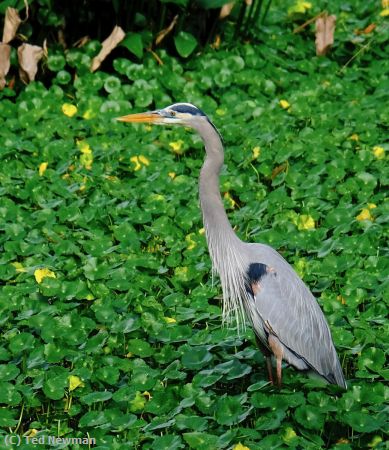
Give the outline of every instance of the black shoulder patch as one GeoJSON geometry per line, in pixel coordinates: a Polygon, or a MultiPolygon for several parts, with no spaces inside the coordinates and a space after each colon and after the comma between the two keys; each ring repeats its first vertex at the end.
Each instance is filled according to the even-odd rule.
{"type": "Polygon", "coordinates": [[[198,108],[194,106],[187,104],[177,104],[170,108],[177,112],[190,114],[196,116],[202,116],[206,117],[206,114],[198,108]]]}
{"type": "Polygon", "coordinates": [[[255,283],[259,282],[262,277],[267,273],[267,267],[265,264],[259,263],[251,263],[249,267],[247,273],[248,280],[255,283]]]}

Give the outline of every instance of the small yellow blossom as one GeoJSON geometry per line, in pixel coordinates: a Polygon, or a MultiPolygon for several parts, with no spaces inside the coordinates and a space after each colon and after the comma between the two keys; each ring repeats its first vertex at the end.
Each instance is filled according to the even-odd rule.
{"type": "Polygon", "coordinates": [[[303,14],[308,10],[312,8],[312,4],[309,2],[304,1],[300,0],[297,0],[295,4],[288,9],[288,15],[298,14],[299,13],[303,14]]]}
{"type": "Polygon", "coordinates": [[[231,208],[234,208],[236,205],[236,203],[234,199],[230,196],[229,192],[225,192],[224,197],[228,202],[231,208]]]}
{"type": "Polygon", "coordinates": [[[389,16],[389,8],[387,8],[383,9],[380,13],[381,18],[382,17],[386,17],[389,16]]]}
{"type": "Polygon", "coordinates": [[[139,170],[144,166],[148,166],[150,163],[150,162],[147,158],[142,155],[136,156],[138,155],[131,157],[130,160],[135,166],[134,167],[134,171],[138,171],[139,170]]]}
{"type": "Polygon", "coordinates": [[[246,446],[245,446],[239,442],[238,444],[233,447],[233,450],[250,450],[250,448],[246,446]]]}
{"type": "Polygon", "coordinates": [[[283,100],[283,99],[279,101],[279,105],[282,107],[280,108],[287,109],[291,106],[289,102],[287,100],[283,100]]]}
{"type": "Polygon", "coordinates": [[[81,153],[86,154],[92,154],[92,150],[89,144],[86,140],[77,140],[77,145],[81,153]]]}
{"type": "Polygon", "coordinates": [[[91,170],[93,161],[93,152],[89,144],[86,140],[77,140],[77,145],[81,153],[80,160],[81,163],[87,170],[91,170]]]}
{"type": "Polygon", "coordinates": [[[39,268],[34,271],[34,276],[38,284],[42,283],[42,281],[46,278],[56,278],[56,276],[54,272],[47,268],[39,268]]]}
{"type": "Polygon", "coordinates": [[[20,262],[12,262],[11,265],[15,268],[16,272],[21,273],[25,272],[27,271],[20,262]]]}
{"type": "Polygon", "coordinates": [[[368,208],[363,208],[361,212],[356,216],[356,220],[361,221],[367,220],[372,221],[373,219],[372,214],[371,216],[370,209],[368,208]]]}
{"type": "Polygon", "coordinates": [[[96,113],[94,112],[92,111],[94,110],[89,109],[85,111],[82,116],[84,119],[88,120],[94,117],[95,117],[96,113]]]}
{"type": "Polygon", "coordinates": [[[130,358],[135,355],[131,352],[129,352],[125,355],[127,358],[130,358]]]}
{"type": "Polygon", "coordinates": [[[187,235],[185,239],[187,243],[187,250],[192,250],[196,247],[196,243],[192,238],[194,234],[195,233],[191,233],[187,235]]]}
{"type": "Polygon", "coordinates": [[[141,169],[142,167],[142,166],[139,162],[138,156],[134,156],[130,158],[130,161],[135,164],[134,171],[137,171],[141,169]]]}
{"type": "Polygon", "coordinates": [[[350,441],[346,438],[343,437],[341,438],[335,443],[340,444],[348,444],[350,441]]]}
{"type": "Polygon", "coordinates": [[[77,112],[77,107],[74,105],[67,103],[66,103],[62,105],[62,111],[65,115],[69,117],[73,117],[77,112]]]}
{"type": "Polygon", "coordinates": [[[138,158],[140,163],[141,163],[146,166],[148,166],[150,163],[149,159],[142,155],[139,155],[138,158]]]}
{"type": "Polygon", "coordinates": [[[205,234],[205,230],[206,229],[202,228],[200,229],[199,230],[199,234],[201,235],[205,234]]]}
{"type": "Polygon", "coordinates": [[[23,436],[27,438],[33,438],[38,432],[38,430],[34,428],[30,429],[26,432],[25,432],[23,436]]]}
{"type": "Polygon", "coordinates": [[[168,175],[171,179],[174,179],[176,177],[176,173],[174,172],[169,172],[168,175]]]}
{"type": "Polygon", "coordinates": [[[81,379],[77,376],[71,375],[68,377],[69,387],[69,391],[72,391],[79,387],[83,387],[85,386],[81,379]]]}
{"type": "Polygon", "coordinates": [[[257,146],[253,148],[252,153],[253,156],[252,157],[253,159],[257,159],[260,155],[261,150],[259,146],[257,146]]]}
{"type": "Polygon", "coordinates": [[[315,222],[313,218],[309,215],[304,215],[304,214],[298,217],[297,226],[299,230],[307,230],[314,229],[315,227],[315,222]]]}
{"type": "Polygon", "coordinates": [[[175,154],[182,155],[184,152],[183,146],[184,142],[183,140],[177,140],[179,141],[170,142],[169,145],[175,154]]]}
{"type": "Polygon", "coordinates": [[[169,317],[164,317],[165,322],[169,324],[174,323],[178,322],[176,320],[176,319],[169,317]]]}
{"type": "Polygon", "coordinates": [[[358,142],[359,140],[359,135],[355,133],[351,135],[348,139],[354,141],[358,142]]]}
{"type": "Polygon", "coordinates": [[[389,8],[389,0],[381,0],[382,7],[383,9],[388,8],[389,8]]]}
{"type": "Polygon", "coordinates": [[[372,209],[377,208],[377,205],[373,203],[368,203],[367,205],[368,209],[372,209]]]}
{"type": "Polygon", "coordinates": [[[383,147],[379,146],[374,146],[373,148],[373,152],[374,156],[378,159],[383,159],[385,156],[385,151],[383,147]]]}
{"type": "Polygon", "coordinates": [[[286,427],[282,437],[284,442],[288,443],[287,444],[292,442],[293,441],[294,441],[297,436],[296,432],[290,427],[286,427]]]}
{"type": "Polygon", "coordinates": [[[46,162],[42,162],[39,166],[39,175],[42,176],[45,172],[48,166],[48,163],[46,162]]]}
{"type": "Polygon", "coordinates": [[[149,391],[144,391],[142,395],[148,399],[146,400],[150,400],[152,397],[152,396],[149,391]]]}

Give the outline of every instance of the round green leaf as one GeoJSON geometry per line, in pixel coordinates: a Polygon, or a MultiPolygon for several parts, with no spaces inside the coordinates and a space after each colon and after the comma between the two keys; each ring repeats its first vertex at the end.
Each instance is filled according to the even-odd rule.
{"type": "Polygon", "coordinates": [[[195,37],[191,34],[187,32],[182,31],[176,36],[175,36],[174,40],[177,51],[179,55],[185,58],[189,56],[195,49],[197,45],[197,41],[195,37]]]}

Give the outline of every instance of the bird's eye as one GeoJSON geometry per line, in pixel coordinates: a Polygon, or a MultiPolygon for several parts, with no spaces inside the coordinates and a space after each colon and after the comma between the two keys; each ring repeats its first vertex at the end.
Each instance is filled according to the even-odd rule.
{"type": "Polygon", "coordinates": [[[169,113],[171,117],[172,117],[176,116],[176,112],[172,110],[170,110],[169,113]]]}

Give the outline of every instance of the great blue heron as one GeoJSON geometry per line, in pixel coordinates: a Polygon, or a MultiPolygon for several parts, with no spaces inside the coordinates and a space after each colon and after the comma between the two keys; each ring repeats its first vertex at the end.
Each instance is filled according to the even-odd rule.
{"type": "Polygon", "coordinates": [[[219,173],[224,161],[224,152],[221,138],[216,128],[209,119],[200,109],[189,103],[177,103],[162,109],[144,113],[127,115],[117,119],[123,122],[143,122],[162,125],[180,125],[194,129],[199,133],[205,145],[206,157],[200,173],[199,184],[200,201],[208,246],[213,265],[220,277],[223,293],[223,319],[227,318],[234,313],[238,323],[246,315],[249,319],[256,335],[258,346],[265,355],[269,379],[273,383],[271,355],[275,356],[277,384],[281,386],[282,359],[300,370],[315,372],[329,383],[338,385],[346,389],[346,383],[327,322],[314,296],[292,268],[280,254],[268,245],[256,243],[245,243],[238,238],[230,224],[225,211],[219,188],[219,173]]]}

